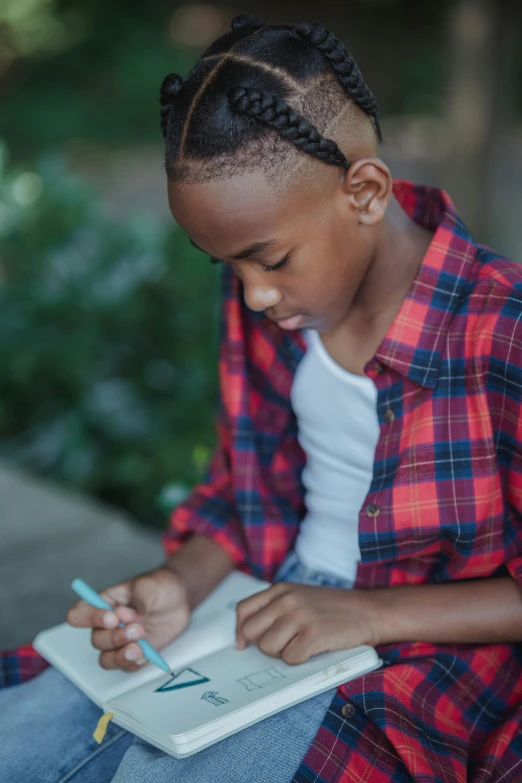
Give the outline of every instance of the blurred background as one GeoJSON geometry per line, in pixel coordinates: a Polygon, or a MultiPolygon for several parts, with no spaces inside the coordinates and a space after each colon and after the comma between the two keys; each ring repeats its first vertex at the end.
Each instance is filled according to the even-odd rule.
{"type": "Polygon", "coordinates": [[[0,581],[23,601],[0,615],[0,647],[28,640],[28,634],[60,619],[71,596],[58,585],[81,574],[99,586],[154,565],[160,558],[158,539],[170,511],[202,476],[215,441],[218,268],[192,247],[168,213],[158,98],[162,77],[173,71],[184,76],[209,42],[228,30],[233,16],[244,12],[259,15],[266,23],[320,21],[351,49],[382,110],[385,141],[381,155],[397,177],[445,187],[478,240],[516,259],[522,259],[522,4],[517,0],[335,0],[289,2],[274,2],[212,3],[124,0],[0,0],[0,505],[0,581]],[[20,626],[20,612],[34,612],[29,624],[20,626]],[[42,597],[34,608],[35,591],[42,597]]]}

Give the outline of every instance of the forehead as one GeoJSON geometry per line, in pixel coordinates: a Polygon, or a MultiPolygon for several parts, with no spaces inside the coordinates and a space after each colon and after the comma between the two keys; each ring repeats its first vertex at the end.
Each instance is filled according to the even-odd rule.
{"type": "Polygon", "coordinates": [[[227,254],[243,244],[277,236],[286,237],[292,226],[295,230],[309,219],[318,195],[315,188],[304,185],[278,190],[271,186],[261,172],[250,172],[239,176],[197,184],[168,183],[169,204],[175,220],[198,245],[218,256],[227,254]]]}

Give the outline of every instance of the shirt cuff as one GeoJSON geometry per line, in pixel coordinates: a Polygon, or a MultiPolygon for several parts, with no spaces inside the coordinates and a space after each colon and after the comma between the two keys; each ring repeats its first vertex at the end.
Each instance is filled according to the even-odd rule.
{"type": "Polygon", "coordinates": [[[510,574],[517,582],[520,588],[522,589],[522,555],[514,558],[509,562],[507,564],[507,568],[510,574]]]}

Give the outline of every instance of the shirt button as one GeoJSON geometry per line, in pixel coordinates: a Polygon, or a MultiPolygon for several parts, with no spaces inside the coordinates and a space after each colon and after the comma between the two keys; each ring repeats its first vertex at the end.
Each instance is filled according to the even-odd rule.
{"type": "Polygon", "coordinates": [[[356,714],[356,709],[352,703],[348,702],[341,708],[342,716],[348,719],[352,719],[356,714]]]}
{"type": "Polygon", "coordinates": [[[395,420],[395,416],[392,409],[388,408],[385,412],[385,418],[387,422],[391,423],[395,420]]]}
{"type": "Polygon", "coordinates": [[[380,510],[379,506],[373,503],[371,503],[367,506],[366,511],[366,513],[368,517],[372,517],[372,518],[376,517],[380,514],[380,510]]]}

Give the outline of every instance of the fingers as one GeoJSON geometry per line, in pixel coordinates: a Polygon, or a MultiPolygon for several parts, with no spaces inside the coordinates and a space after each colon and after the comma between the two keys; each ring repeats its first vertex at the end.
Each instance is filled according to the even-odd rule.
{"type": "Polygon", "coordinates": [[[272,657],[278,657],[288,664],[293,665],[305,662],[317,651],[314,650],[313,639],[308,630],[301,627],[287,614],[274,618],[269,606],[266,609],[251,617],[243,623],[242,631],[243,647],[250,642],[256,644],[261,652],[272,657]]]}
{"type": "Polygon", "coordinates": [[[139,617],[138,612],[133,608],[129,606],[117,606],[114,610],[114,612],[120,622],[127,624],[131,623],[139,617]]]}
{"type": "Polygon", "coordinates": [[[274,657],[280,657],[284,652],[287,647],[297,634],[297,629],[291,624],[289,624],[287,618],[280,617],[263,633],[256,639],[256,643],[260,651],[267,655],[274,657]]]}
{"type": "Polygon", "coordinates": [[[245,636],[243,630],[244,625],[248,618],[254,615],[270,603],[273,598],[272,588],[269,588],[239,602],[236,607],[236,648],[241,649],[247,646],[248,641],[245,636]]]}
{"type": "Polygon", "coordinates": [[[264,654],[280,658],[290,665],[306,662],[315,652],[313,634],[303,625],[302,614],[299,610],[300,604],[292,590],[292,585],[288,583],[279,583],[241,602],[237,605],[237,649],[243,649],[250,642],[255,643],[264,654]]]}
{"type": "Polygon", "coordinates": [[[118,618],[114,612],[108,610],[95,608],[91,606],[84,601],[79,601],[67,611],[66,619],[69,624],[75,627],[105,628],[112,629],[116,628],[119,623],[118,618]]]}
{"type": "Polygon", "coordinates": [[[109,670],[116,669],[120,669],[127,672],[139,670],[147,661],[143,656],[143,653],[139,645],[134,642],[116,650],[102,652],[99,657],[99,662],[102,668],[109,670]]]}
{"type": "Polygon", "coordinates": [[[91,643],[97,650],[104,651],[115,650],[128,645],[131,641],[143,638],[145,635],[144,627],[137,623],[133,623],[123,628],[118,628],[115,630],[109,630],[93,629],[91,636],[91,643]]]}
{"type": "Polygon", "coordinates": [[[238,603],[237,608],[236,643],[237,649],[242,649],[250,642],[256,642],[265,631],[272,626],[277,617],[276,600],[288,591],[287,585],[279,583],[238,603]]]}
{"type": "Polygon", "coordinates": [[[100,594],[103,599],[113,606],[118,605],[127,605],[130,601],[131,585],[131,580],[108,587],[102,592],[100,594]]]}
{"type": "Polygon", "coordinates": [[[307,661],[313,655],[320,651],[318,648],[316,651],[311,635],[304,632],[300,632],[294,636],[292,640],[287,645],[283,651],[281,657],[286,664],[291,665],[298,665],[307,661]]]}
{"type": "Polygon", "coordinates": [[[79,601],[67,611],[66,620],[70,625],[76,627],[102,628],[111,629],[117,628],[120,622],[129,623],[136,619],[137,615],[136,611],[130,607],[126,606],[118,606],[112,611],[94,608],[84,601],[79,601]]]}
{"type": "MultiPolygon", "coordinates": [[[[146,662],[140,646],[131,640],[137,640],[145,637],[145,629],[138,623],[132,623],[127,626],[113,630],[93,629],[91,636],[91,644],[100,651],[99,662],[104,669],[120,669],[127,672],[139,670],[146,662]]],[[[119,616],[122,609],[128,609],[128,607],[119,607],[115,610],[119,616]]]]}
{"type": "Polygon", "coordinates": [[[93,646],[101,652],[99,663],[104,669],[121,669],[125,671],[135,671],[146,663],[141,647],[135,642],[145,637],[144,623],[154,611],[157,602],[158,580],[147,574],[110,587],[100,594],[113,609],[96,609],[84,601],[78,601],[67,613],[67,622],[74,627],[87,627],[92,629],[91,640],[93,646]]]}

